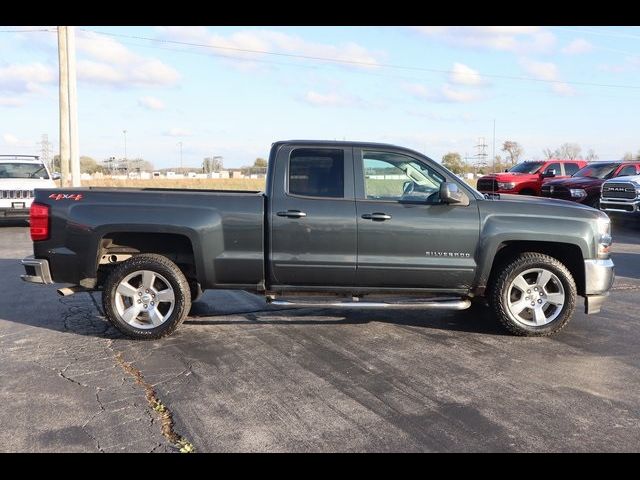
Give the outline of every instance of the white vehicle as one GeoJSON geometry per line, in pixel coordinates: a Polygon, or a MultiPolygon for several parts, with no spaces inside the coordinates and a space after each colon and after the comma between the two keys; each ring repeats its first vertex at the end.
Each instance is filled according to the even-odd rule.
{"type": "Polygon", "coordinates": [[[28,218],[30,207],[34,197],[34,189],[39,188],[56,188],[56,184],[46,166],[37,156],[15,155],[0,155],[0,219],[9,217],[14,218],[28,218]]]}
{"type": "Polygon", "coordinates": [[[618,177],[606,181],[602,184],[601,191],[600,209],[604,211],[611,216],[627,217],[640,215],[640,174],[633,176],[628,176],[618,177]]]}

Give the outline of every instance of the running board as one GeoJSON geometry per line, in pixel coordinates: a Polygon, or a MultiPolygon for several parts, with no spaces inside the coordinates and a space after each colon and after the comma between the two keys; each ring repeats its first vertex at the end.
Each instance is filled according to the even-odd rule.
{"type": "Polygon", "coordinates": [[[301,308],[342,308],[365,309],[432,309],[455,310],[463,310],[471,307],[471,301],[467,299],[433,299],[432,301],[424,302],[391,303],[383,302],[366,302],[362,301],[342,302],[296,302],[271,299],[267,301],[270,305],[283,306],[289,306],[301,308]]]}

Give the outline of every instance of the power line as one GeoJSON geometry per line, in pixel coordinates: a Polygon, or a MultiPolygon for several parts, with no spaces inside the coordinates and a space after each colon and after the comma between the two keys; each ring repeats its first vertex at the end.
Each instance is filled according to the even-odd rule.
{"type": "MultiPolygon", "coordinates": [[[[118,34],[109,32],[81,29],[82,31],[114,37],[144,40],[153,42],[232,51],[303,59],[371,67],[376,67],[389,68],[449,74],[455,73],[460,76],[460,72],[455,72],[450,69],[436,69],[424,67],[381,63],[305,55],[264,50],[247,49],[217,45],[152,38],[134,35],[118,34]]],[[[541,79],[532,77],[491,74],[485,74],[474,72],[467,75],[495,78],[529,81],[535,82],[557,84],[566,84],[612,88],[640,89],[640,85],[605,84],[564,80],[557,80],[541,79]]],[[[247,61],[252,61],[252,59],[244,59],[247,61]]]]}
{"type": "Polygon", "coordinates": [[[50,29],[24,29],[20,30],[15,29],[11,30],[0,30],[0,33],[15,33],[34,32],[53,32],[56,30],[50,29]]]}

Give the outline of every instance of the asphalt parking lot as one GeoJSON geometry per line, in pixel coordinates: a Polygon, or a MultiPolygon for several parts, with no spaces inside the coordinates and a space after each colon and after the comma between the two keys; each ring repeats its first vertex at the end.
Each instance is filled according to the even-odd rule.
{"type": "Polygon", "coordinates": [[[84,293],[62,298],[56,294],[56,287],[25,284],[18,279],[23,270],[18,260],[32,253],[28,229],[17,222],[0,228],[0,451],[55,452],[177,451],[163,432],[162,410],[173,414],[173,431],[199,451],[534,451],[640,451],[640,223],[614,224],[614,258],[617,276],[612,294],[601,315],[585,316],[580,310],[566,329],[553,338],[535,339],[506,336],[482,308],[456,312],[300,310],[268,308],[260,298],[241,292],[209,292],[193,306],[191,318],[171,337],[150,343],[127,340],[108,325],[101,314],[100,295],[84,293]]]}

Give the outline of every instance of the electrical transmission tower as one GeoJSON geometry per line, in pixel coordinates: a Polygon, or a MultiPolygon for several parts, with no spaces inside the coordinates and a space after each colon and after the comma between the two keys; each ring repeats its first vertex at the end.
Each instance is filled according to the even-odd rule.
{"type": "Polygon", "coordinates": [[[485,142],[485,137],[480,137],[478,141],[478,145],[475,146],[478,150],[476,155],[474,157],[476,160],[476,167],[479,169],[487,166],[487,157],[488,155],[486,150],[488,146],[485,142]]]}
{"type": "Polygon", "coordinates": [[[50,155],[51,149],[51,144],[48,139],[48,134],[42,134],[40,142],[35,143],[40,146],[40,158],[47,167],[48,167],[49,171],[53,171],[53,166],[52,159],[50,155]]]}

